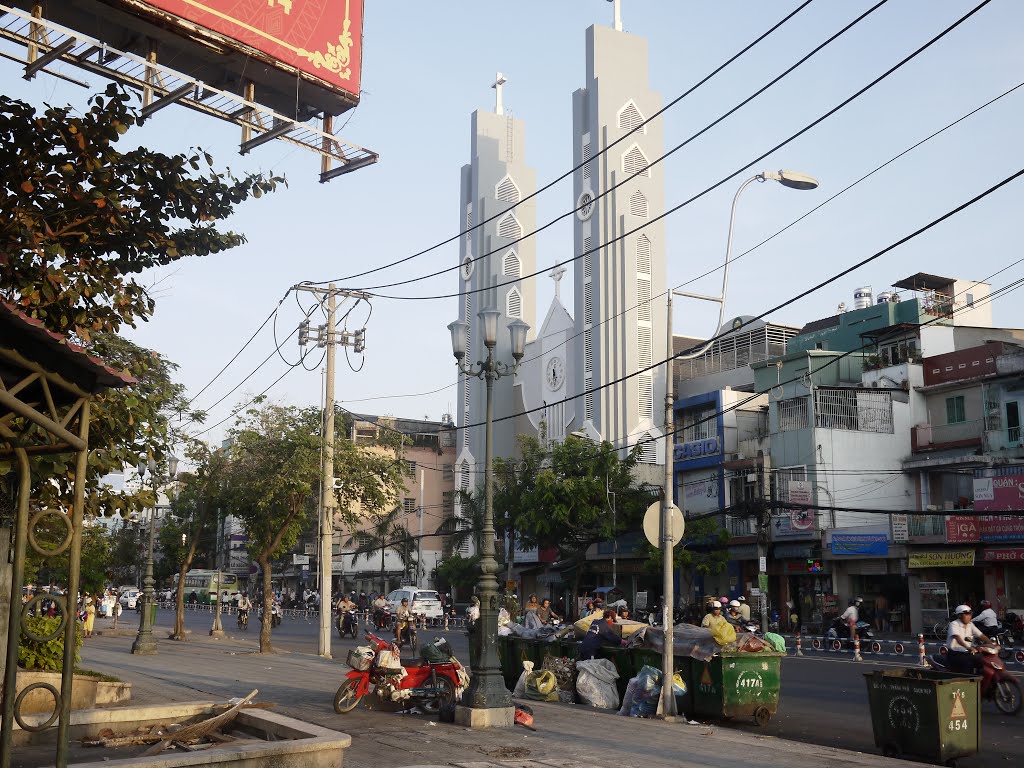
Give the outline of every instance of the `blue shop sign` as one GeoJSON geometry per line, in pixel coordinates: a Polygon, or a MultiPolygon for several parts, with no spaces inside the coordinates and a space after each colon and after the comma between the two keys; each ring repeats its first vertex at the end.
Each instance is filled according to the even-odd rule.
{"type": "Polygon", "coordinates": [[[888,556],[888,538],[886,534],[833,534],[831,538],[831,549],[833,556],[888,556]]]}
{"type": "Polygon", "coordinates": [[[674,445],[674,460],[677,461],[697,458],[717,454],[721,452],[721,438],[717,436],[711,438],[699,440],[674,445]]]}

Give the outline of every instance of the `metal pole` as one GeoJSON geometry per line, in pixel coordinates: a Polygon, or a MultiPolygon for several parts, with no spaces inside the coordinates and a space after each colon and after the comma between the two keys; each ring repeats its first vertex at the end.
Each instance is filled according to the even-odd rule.
{"type": "Polygon", "coordinates": [[[665,720],[672,721],[676,713],[676,706],[673,683],[674,671],[674,556],[671,525],[673,506],[673,437],[674,425],[672,369],[673,359],[672,318],[672,290],[667,293],[667,334],[665,408],[665,443],[664,460],[665,464],[664,487],[661,515],[661,546],[663,562],[663,619],[664,641],[662,656],[662,712],[665,720]]]}
{"type": "Polygon", "coordinates": [[[137,636],[131,648],[131,653],[139,655],[152,655],[158,653],[152,630],[151,604],[153,604],[154,586],[154,569],[153,554],[155,538],[155,522],[158,505],[159,484],[155,465],[151,472],[154,494],[154,504],[150,520],[149,543],[143,582],[142,605],[142,613],[137,636]]]}
{"type": "Polygon", "coordinates": [[[214,619],[212,627],[209,634],[213,637],[218,638],[223,637],[224,633],[221,619],[222,601],[221,603],[222,581],[221,571],[218,567],[217,578],[217,597],[214,615],[214,619]]]}
{"type": "Polygon", "coordinates": [[[320,526],[320,604],[318,654],[325,658],[331,658],[331,630],[330,621],[332,560],[334,493],[334,453],[335,405],[334,400],[336,297],[335,285],[331,283],[328,289],[328,307],[326,345],[326,390],[325,399],[322,516],[320,526]]]}
{"type": "Polygon", "coordinates": [[[420,473],[418,521],[417,557],[416,574],[416,585],[419,589],[424,586],[422,582],[422,552],[423,530],[425,470],[421,469],[420,473]]]}

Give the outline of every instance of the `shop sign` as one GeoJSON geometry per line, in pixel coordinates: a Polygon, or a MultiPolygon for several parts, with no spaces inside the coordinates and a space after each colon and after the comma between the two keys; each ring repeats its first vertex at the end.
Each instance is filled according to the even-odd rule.
{"type": "Polygon", "coordinates": [[[890,517],[892,536],[893,543],[905,543],[909,541],[909,516],[906,514],[893,514],[890,517]]]}
{"type": "Polygon", "coordinates": [[[711,438],[699,440],[691,441],[675,445],[673,451],[674,460],[679,461],[704,457],[721,453],[721,448],[722,442],[720,437],[716,436],[711,438]]]}
{"type": "Polygon", "coordinates": [[[982,515],[978,516],[949,516],[946,520],[946,542],[955,544],[966,543],[1015,541],[1024,540],[1024,518],[1001,515],[982,515]]]}
{"type": "Polygon", "coordinates": [[[946,542],[951,544],[966,543],[976,543],[980,541],[979,522],[979,518],[975,517],[959,516],[947,516],[946,521],[946,542]]]}
{"type": "Polygon", "coordinates": [[[773,558],[778,560],[785,559],[802,559],[809,558],[814,556],[814,545],[808,544],[775,544],[773,551],[773,558]]]}
{"type": "Polygon", "coordinates": [[[1002,549],[988,549],[984,551],[984,560],[987,562],[997,562],[1024,563],[1024,548],[1006,548],[1002,549]]]}
{"type": "Polygon", "coordinates": [[[915,569],[952,567],[969,567],[975,565],[975,549],[963,550],[915,552],[908,555],[908,568],[915,569]]]}
{"type": "Polygon", "coordinates": [[[1016,511],[1024,508],[1024,465],[1013,465],[985,471],[987,476],[974,478],[974,490],[975,510],[981,512],[993,512],[1016,511]]]}
{"type": "Polygon", "coordinates": [[[832,534],[831,539],[831,549],[833,556],[888,556],[888,538],[886,534],[832,534]]]}

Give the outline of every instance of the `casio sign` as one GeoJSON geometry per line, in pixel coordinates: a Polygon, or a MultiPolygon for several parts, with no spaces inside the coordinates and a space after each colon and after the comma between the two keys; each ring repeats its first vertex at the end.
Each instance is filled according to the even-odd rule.
{"type": "Polygon", "coordinates": [[[697,458],[721,452],[719,436],[707,439],[692,441],[685,443],[674,445],[674,460],[683,460],[697,458]]]}

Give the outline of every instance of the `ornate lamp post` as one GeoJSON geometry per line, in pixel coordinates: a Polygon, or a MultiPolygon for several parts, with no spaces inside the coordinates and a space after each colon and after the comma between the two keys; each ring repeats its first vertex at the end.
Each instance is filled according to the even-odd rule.
{"type": "Polygon", "coordinates": [[[485,469],[485,506],[481,539],[480,579],[475,590],[481,602],[478,628],[471,641],[476,644],[476,652],[471,654],[472,679],[457,713],[457,721],[472,726],[513,725],[511,695],[504,685],[497,652],[498,583],[497,578],[499,567],[495,557],[493,503],[492,399],[494,382],[502,377],[514,375],[524,354],[526,336],[530,325],[520,320],[514,320],[508,324],[514,361],[511,365],[495,360],[494,353],[497,342],[497,327],[501,313],[493,308],[479,311],[487,357],[474,365],[463,362],[467,354],[469,322],[456,320],[448,326],[451,333],[453,353],[461,373],[483,379],[486,383],[485,469]]]}
{"type": "MultiPolygon", "coordinates": [[[[150,518],[149,541],[143,586],[141,616],[137,636],[131,648],[131,654],[150,655],[158,653],[153,634],[151,607],[154,603],[154,563],[155,521],[158,509],[159,479],[157,472],[160,466],[151,458],[147,464],[139,467],[139,476],[144,476],[148,467],[154,493],[154,502],[152,514],[150,518]]],[[[175,477],[178,461],[172,454],[167,461],[168,477],[175,477]]]]}

